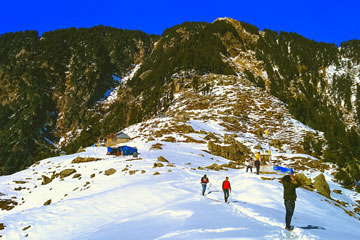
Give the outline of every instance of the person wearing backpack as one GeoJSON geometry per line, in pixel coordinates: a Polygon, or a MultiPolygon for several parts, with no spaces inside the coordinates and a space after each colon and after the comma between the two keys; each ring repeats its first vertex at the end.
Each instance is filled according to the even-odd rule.
{"type": "Polygon", "coordinates": [[[291,220],[294,212],[295,206],[295,202],[297,198],[296,192],[296,188],[300,187],[301,185],[300,180],[299,182],[296,178],[289,175],[285,175],[281,180],[281,181],[283,185],[284,191],[283,195],[285,208],[286,210],[285,221],[286,225],[285,229],[290,231],[294,228],[289,224],[291,224],[291,220]]]}
{"type": "Polygon", "coordinates": [[[206,175],[206,174],[201,178],[202,190],[202,194],[204,197],[206,189],[207,185],[207,184],[209,181],[209,180],[206,175]]]}
{"type": "Polygon", "coordinates": [[[229,195],[231,192],[231,186],[229,181],[227,180],[230,178],[226,177],[224,181],[223,180],[222,189],[224,193],[225,203],[229,202],[228,201],[229,195]]]}

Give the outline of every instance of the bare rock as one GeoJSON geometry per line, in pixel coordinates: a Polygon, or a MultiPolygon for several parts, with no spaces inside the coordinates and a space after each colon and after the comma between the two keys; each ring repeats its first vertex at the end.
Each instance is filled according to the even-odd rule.
{"type": "Polygon", "coordinates": [[[23,230],[24,231],[25,231],[31,227],[29,224],[28,226],[24,227],[23,230]]]}
{"type": "Polygon", "coordinates": [[[169,161],[162,156],[159,156],[158,158],[158,162],[164,162],[169,163],[169,161]]]}
{"type": "Polygon", "coordinates": [[[164,167],[164,164],[163,164],[159,162],[160,163],[155,163],[153,164],[153,168],[162,167],[164,167]]]}
{"type": "Polygon", "coordinates": [[[78,173],[74,175],[73,178],[80,178],[81,176],[82,175],[78,173]]]}
{"type": "Polygon", "coordinates": [[[51,182],[52,180],[52,179],[44,175],[42,175],[42,181],[43,179],[42,184],[43,185],[45,185],[51,182]]]}
{"type": "Polygon", "coordinates": [[[117,171],[113,168],[111,168],[105,171],[105,175],[108,176],[113,174],[117,171]]]}
{"type": "Polygon", "coordinates": [[[319,193],[324,196],[328,198],[330,198],[330,188],[328,184],[325,179],[325,177],[322,173],[320,174],[314,178],[314,186],[318,193],[319,193]]]}
{"type": "Polygon", "coordinates": [[[74,169],[64,169],[66,170],[62,170],[60,173],[60,178],[62,178],[62,179],[69,176],[77,171],[74,169]]]}
{"type": "Polygon", "coordinates": [[[88,157],[86,158],[80,157],[79,156],[77,157],[73,160],[72,161],[71,163],[73,164],[76,163],[81,163],[90,162],[102,160],[101,158],[94,158],[88,157]]]}
{"type": "Polygon", "coordinates": [[[8,211],[12,209],[19,204],[15,201],[10,199],[0,199],[0,209],[2,210],[6,210],[8,211]]]}
{"type": "Polygon", "coordinates": [[[303,173],[298,173],[300,174],[295,174],[296,179],[303,185],[310,186],[312,185],[312,181],[311,178],[307,178],[303,173]]]}

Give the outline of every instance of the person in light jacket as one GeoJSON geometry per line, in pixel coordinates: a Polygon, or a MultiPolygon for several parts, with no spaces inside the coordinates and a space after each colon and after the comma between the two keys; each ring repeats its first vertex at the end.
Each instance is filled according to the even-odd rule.
{"type": "Polygon", "coordinates": [[[248,162],[246,169],[246,172],[248,172],[249,168],[251,173],[252,173],[252,169],[254,165],[254,160],[252,159],[251,158],[248,162]]]}

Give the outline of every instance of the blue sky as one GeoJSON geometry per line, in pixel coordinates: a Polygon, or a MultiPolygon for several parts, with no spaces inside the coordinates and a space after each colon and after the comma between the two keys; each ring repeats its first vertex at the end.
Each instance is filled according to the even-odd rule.
{"type": "Polygon", "coordinates": [[[40,33],[61,28],[78,27],[90,27],[102,24],[103,25],[126,29],[141,30],[147,33],[161,34],[165,29],[186,21],[200,21],[211,22],[218,17],[229,17],[255,25],[261,29],[265,28],[278,31],[295,32],[313,40],[339,44],[340,42],[352,39],[360,39],[360,1],[356,0],[330,1],[320,1],[312,0],[294,1],[290,0],[286,1],[241,0],[205,1],[188,0],[150,1],[115,1],[105,0],[71,1],[67,0],[59,1],[51,0],[45,1],[29,0],[25,1],[7,0],[6,2],[2,1],[0,15],[0,34],[10,32],[29,30],[36,30],[40,33]]]}

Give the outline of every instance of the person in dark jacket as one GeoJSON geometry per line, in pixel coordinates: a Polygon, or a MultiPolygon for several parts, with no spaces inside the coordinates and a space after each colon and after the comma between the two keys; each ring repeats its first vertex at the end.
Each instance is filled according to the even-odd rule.
{"type": "Polygon", "coordinates": [[[286,211],[285,220],[286,226],[285,228],[290,231],[294,228],[290,225],[291,221],[295,207],[295,202],[297,197],[296,192],[296,188],[301,187],[301,183],[293,176],[287,175],[282,178],[282,182],[284,190],[283,196],[284,200],[284,203],[286,211]]]}
{"type": "Polygon", "coordinates": [[[259,151],[256,155],[256,159],[254,164],[256,168],[256,172],[258,176],[259,175],[260,165],[261,165],[260,160],[260,155],[259,151]]]}
{"type": "Polygon", "coordinates": [[[227,202],[229,197],[229,195],[231,192],[231,186],[229,181],[227,180],[230,178],[226,177],[224,181],[223,180],[222,189],[224,193],[225,202],[227,202]]]}
{"type": "Polygon", "coordinates": [[[206,174],[201,178],[202,190],[203,188],[202,194],[204,197],[206,189],[207,185],[207,184],[209,181],[209,180],[206,175],[206,174]]]}

